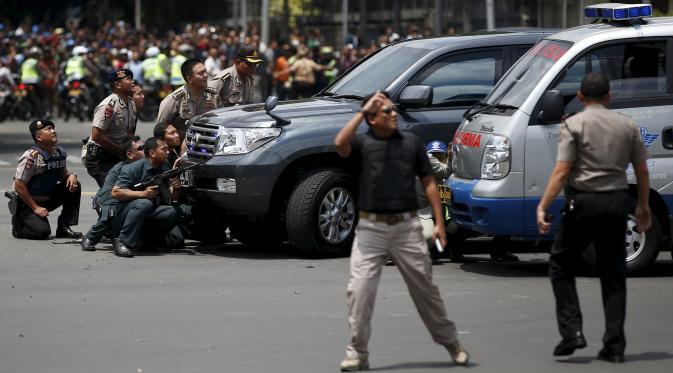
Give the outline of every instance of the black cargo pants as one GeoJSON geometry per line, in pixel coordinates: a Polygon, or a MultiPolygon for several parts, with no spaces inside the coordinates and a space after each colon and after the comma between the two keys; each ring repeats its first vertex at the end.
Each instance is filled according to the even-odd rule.
{"type": "MultiPolygon", "coordinates": [[[[37,204],[50,212],[63,205],[62,211],[58,219],[58,226],[68,226],[77,225],[79,215],[81,191],[81,185],[77,181],[77,187],[74,192],[70,192],[67,188],[65,182],[59,182],[49,200],[43,201],[36,201],[37,204]]],[[[51,233],[50,225],[48,219],[37,215],[22,201],[18,198],[16,214],[12,218],[12,232],[15,238],[38,239],[47,239],[51,233]]]]}
{"type": "Polygon", "coordinates": [[[627,216],[631,206],[630,199],[626,191],[595,193],[576,192],[567,194],[567,202],[563,214],[560,227],[551,250],[549,265],[550,277],[556,301],[556,312],[559,331],[563,337],[571,337],[582,331],[582,319],[575,281],[575,272],[582,261],[582,254],[589,244],[593,242],[596,252],[597,267],[600,277],[606,329],[603,339],[604,346],[612,353],[623,354],[626,344],[624,332],[624,326],[626,306],[626,264],[625,237],[627,216]]]}

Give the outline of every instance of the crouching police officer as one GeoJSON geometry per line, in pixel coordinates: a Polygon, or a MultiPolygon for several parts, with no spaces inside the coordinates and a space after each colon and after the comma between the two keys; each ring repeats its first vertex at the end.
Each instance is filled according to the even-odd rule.
{"type": "Polygon", "coordinates": [[[152,246],[166,246],[172,249],[181,248],[184,244],[184,238],[179,225],[181,219],[190,214],[189,207],[178,203],[172,203],[178,199],[180,180],[176,178],[169,180],[164,178],[156,185],[152,185],[138,191],[136,186],[170,169],[167,162],[168,156],[168,145],[162,140],[151,136],[144,144],[145,159],[123,166],[111,193],[113,198],[119,201],[116,208],[113,224],[114,230],[120,232],[114,244],[115,254],[124,257],[132,257],[136,248],[152,246]]]}
{"type": "Polygon", "coordinates": [[[10,199],[10,211],[12,215],[12,233],[15,238],[38,239],[47,239],[51,233],[50,225],[47,217],[51,211],[63,205],[62,212],[58,219],[58,226],[56,232],[56,238],[81,238],[82,234],[71,230],[70,226],[78,224],[81,188],[76,174],[68,171],[66,167],[66,154],[63,148],[57,145],[57,136],[54,123],[46,120],[37,120],[30,123],[29,128],[35,144],[28,150],[22,154],[18,164],[12,188],[8,195],[10,199]]]}
{"type": "Polygon", "coordinates": [[[132,143],[126,152],[127,160],[118,163],[110,170],[106,177],[104,184],[98,191],[93,199],[94,207],[99,215],[97,222],[88,230],[80,244],[83,251],[96,251],[95,245],[103,238],[103,236],[110,233],[116,205],[119,201],[111,197],[111,192],[117,180],[123,166],[136,161],[144,157],[142,141],[138,140],[132,143]]]}

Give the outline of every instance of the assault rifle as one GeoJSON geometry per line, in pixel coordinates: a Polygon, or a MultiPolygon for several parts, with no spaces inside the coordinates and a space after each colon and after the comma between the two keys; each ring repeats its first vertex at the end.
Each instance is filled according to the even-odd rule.
{"type": "Polygon", "coordinates": [[[190,163],[189,165],[182,167],[178,167],[164,172],[156,175],[142,182],[138,183],[133,186],[133,189],[139,191],[144,190],[148,187],[153,186],[157,186],[163,182],[164,180],[171,179],[178,176],[183,172],[192,168],[198,167],[202,165],[198,163],[190,163]]]}

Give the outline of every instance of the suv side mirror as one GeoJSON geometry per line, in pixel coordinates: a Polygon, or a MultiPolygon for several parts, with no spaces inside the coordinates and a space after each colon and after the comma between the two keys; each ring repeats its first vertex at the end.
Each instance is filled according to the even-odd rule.
{"type": "Polygon", "coordinates": [[[401,93],[399,99],[399,104],[403,107],[421,107],[428,106],[432,103],[433,97],[433,89],[431,86],[423,85],[412,85],[404,88],[401,93]]]}
{"type": "Polygon", "coordinates": [[[542,100],[541,110],[537,117],[538,121],[543,124],[559,123],[563,119],[565,106],[563,96],[559,90],[546,91],[543,95],[542,100]]]}
{"type": "Polygon", "coordinates": [[[267,114],[275,108],[278,102],[278,97],[274,96],[268,96],[268,97],[265,102],[264,107],[265,110],[267,114]]]}

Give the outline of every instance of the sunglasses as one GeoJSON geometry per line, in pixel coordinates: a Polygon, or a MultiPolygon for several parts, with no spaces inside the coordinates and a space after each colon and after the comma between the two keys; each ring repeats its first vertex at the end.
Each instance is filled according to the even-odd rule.
{"type": "Polygon", "coordinates": [[[393,111],[398,112],[398,108],[397,107],[393,105],[394,106],[385,107],[381,109],[381,113],[382,112],[386,114],[391,114],[393,111]]]}

